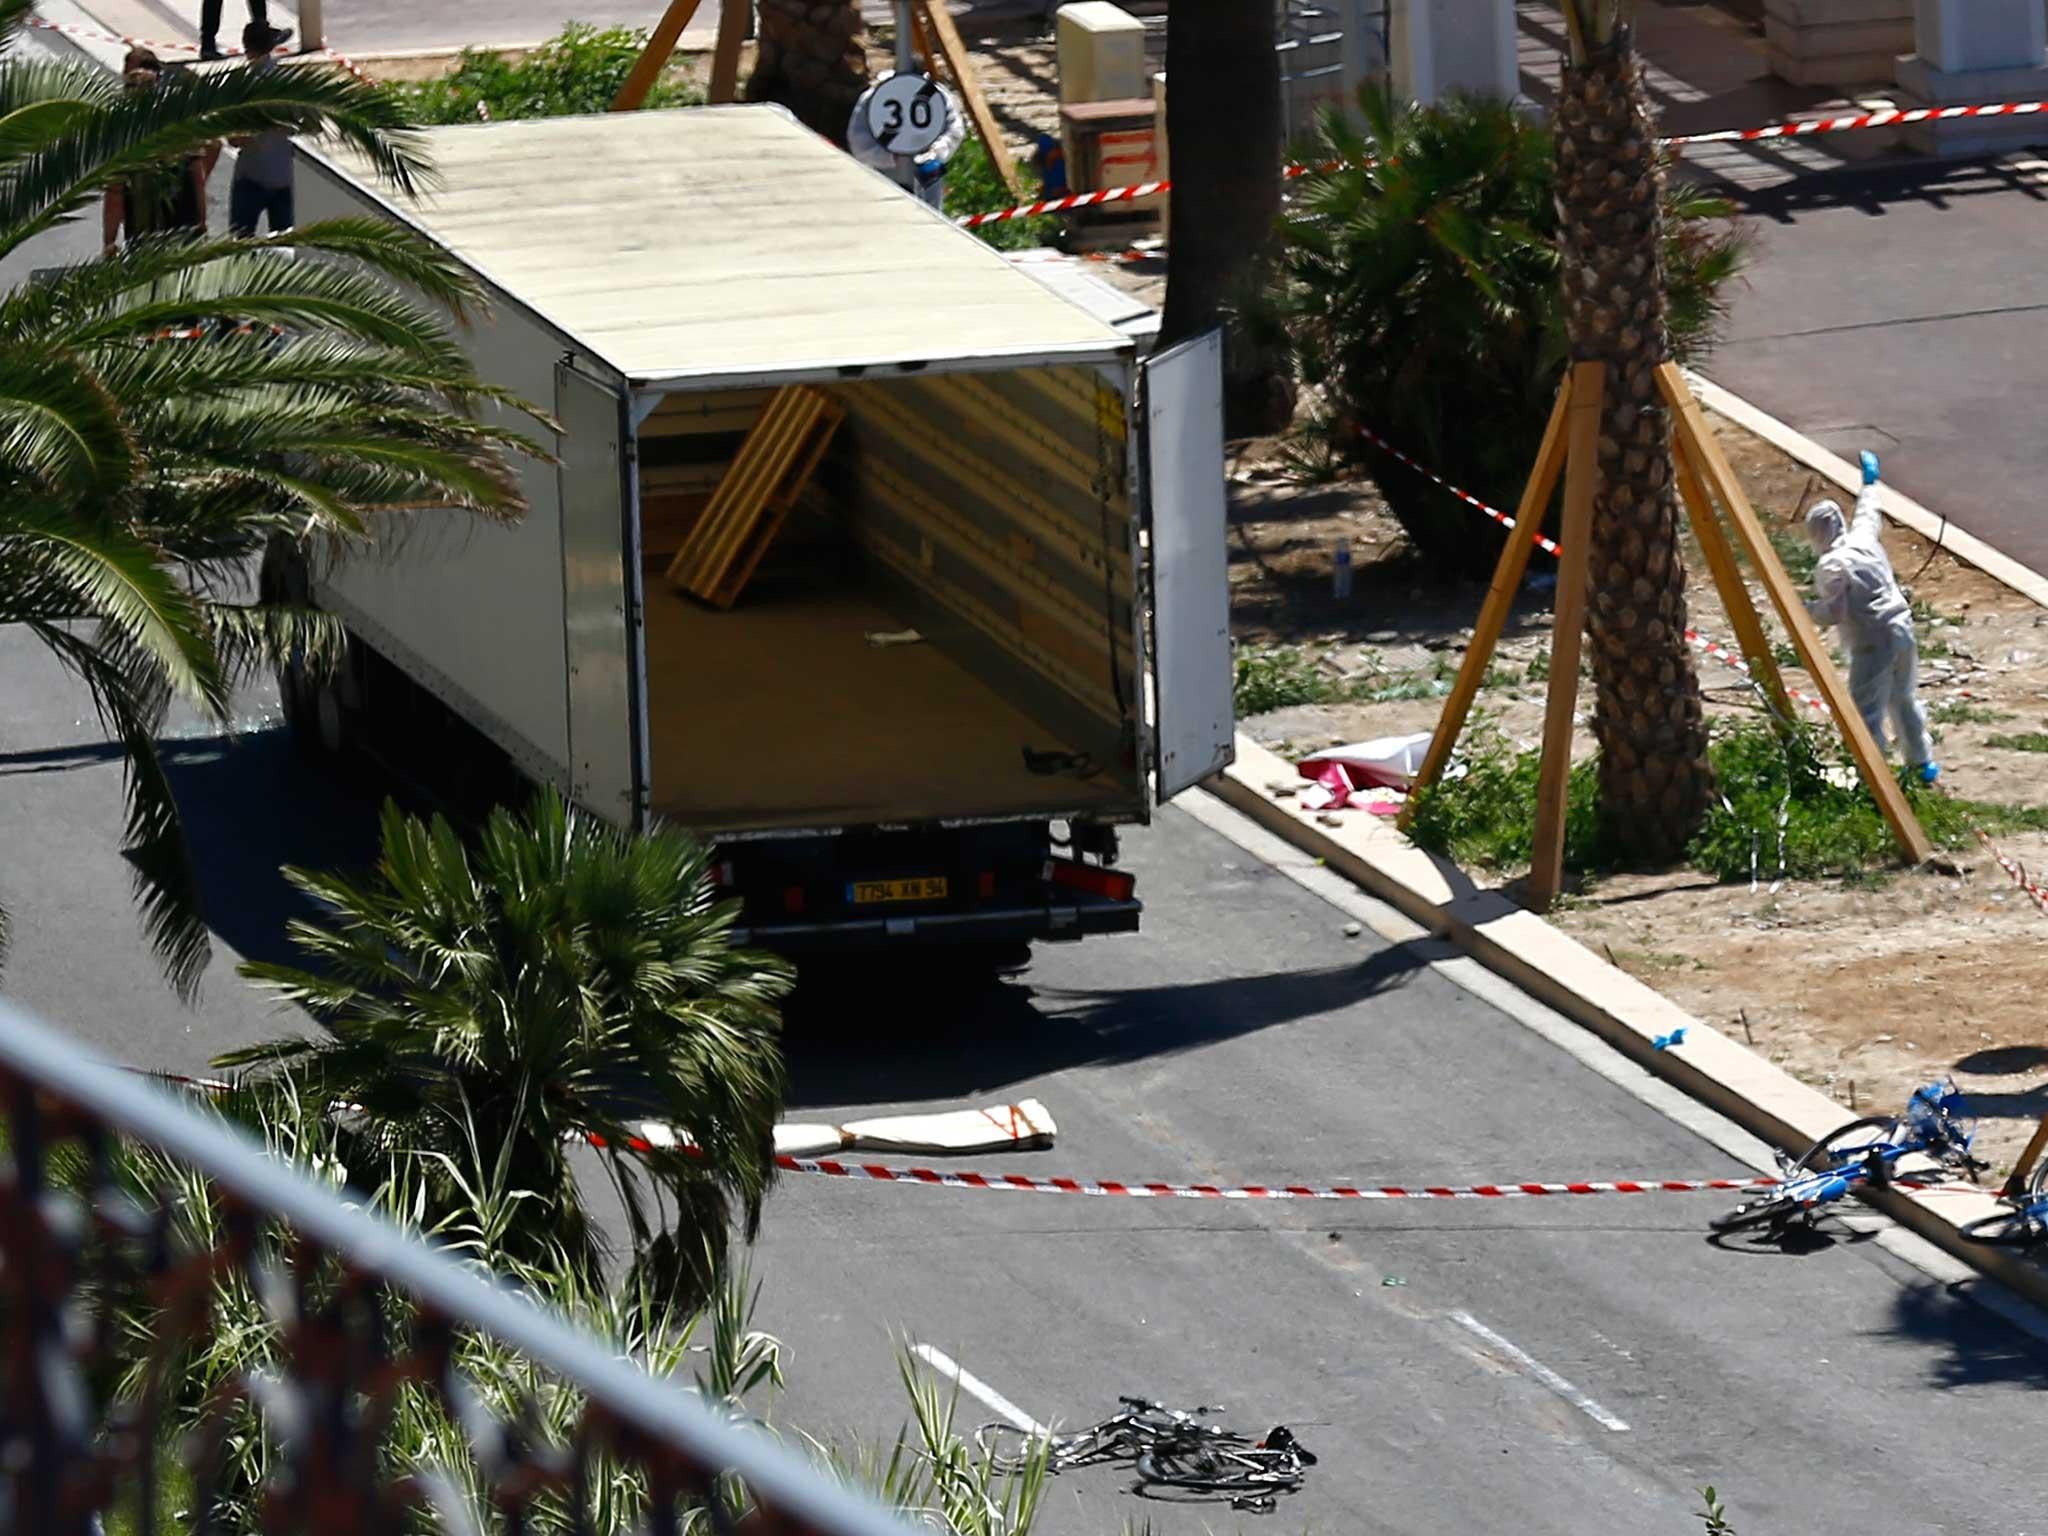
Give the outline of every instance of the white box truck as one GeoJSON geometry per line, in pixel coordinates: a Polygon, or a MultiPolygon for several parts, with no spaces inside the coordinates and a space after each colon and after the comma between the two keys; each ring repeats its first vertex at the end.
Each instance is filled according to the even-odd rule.
{"type": "Polygon", "coordinates": [[[293,722],[330,750],[360,742],[482,774],[473,746],[621,827],[678,823],[716,845],[719,883],[744,901],[746,938],[776,947],[925,943],[1009,945],[1136,928],[1141,905],[1116,856],[1117,830],[1230,761],[1232,741],[1218,338],[1205,336],[1141,362],[1133,340],[770,107],[749,106],[466,125],[427,132],[441,183],[417,204],[399,197],[346,154],[300,150],[301,218],[372,214],[414,227],[476,271],[492,305],[465,333],[482,376],[553,413],[558,463],[524,463],[525,516],[511,526],[427,513],[373,550],[272,561],[265,580],[299,589],[346,623],[351,654],[330,678],[285,678],[293,722]],[[821,389],[845,415],[767,556],[730,608],[698,602],[664,577],[767,400],[796,384],[821,389]]]}

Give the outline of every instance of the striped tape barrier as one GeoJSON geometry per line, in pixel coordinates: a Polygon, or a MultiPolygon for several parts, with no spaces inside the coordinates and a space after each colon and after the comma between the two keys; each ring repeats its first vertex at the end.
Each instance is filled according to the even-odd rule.
{"type": "MultiPolygon", "coordinates": [[[[2022,116],[2048,112],[2048,102],[2027,101],[1910,109],[1887,109],[1751,128],[1662,137],[1658,143],[1669,148],[1718,143],[1756,142],[1968,118],[2022,116]]],[[[1159,195],[1172,190],[1170,179],[1097,190],[955,219],[962,227],[971,228],[986,224],[1159,195]]],[[[1338,162],[1313,166],[1291,162],[1283,167],[1282,176],[1289,179],[1338,168],[1338,162]]]]}
{"type": "MultiPolygon", "coordinates": [[[[1352,1201],[1485,1200],[1743,1191],[1775,1187],[1783,1180],[1763,1174],[1740,1178],[1583,1180],[1554,1182],[1525,1181],[1458,1185],[1316,1185],[1299,1183],[1228,1185],[1051,1177],[867,1163],[777,1154],[772,1161],[780,1171],[858,1182],[985,1191],[1102,1197],[1239,1201],[1352,1201]]],[[[140,1075],[218,1095],[234,1090],[229,1082],[132,1067],[140,1075]]],[[[1893,1178],[1892,1185],[1923,1192],[1982,1192],[1974,1183],[1893,1178]]],[[[659,1143],[637,1135],[627,1139],[628,1151],[695,1150],[687,1141],[665,1132],[659,1143]]],[[[604,1136],[588,1135],[586,1141],[599,1150],[609,1145],[604,1136]]]]}

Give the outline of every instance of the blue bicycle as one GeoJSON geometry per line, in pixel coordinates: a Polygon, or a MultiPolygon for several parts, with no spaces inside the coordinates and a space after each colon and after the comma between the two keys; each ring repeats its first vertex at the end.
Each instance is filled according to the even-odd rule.
{"type": "Polygon", "coordinates": [[[2005,1196],[2007,1208],[1992,1215],[1964,1224],[1960,1229],[1963,1236],[1977,1242],[1999,1246],[2026,1247],[2048,1240],[2048,1161],[2043,1161],[2036,1168],[2024,1189],[2005,1196]]]}
{"type": "Polygon", "coordinates": [[[1974,1175],[1988,1166],[1970,1155],[1975,1123],[1967,1117],[1963,1097],[1953,1083],[1945,1080],[1915,1089],[1903,1114],[1895,1117],[1875,1116],[1852,1121],[1818,1142],[1797,1160],[1777,1153],[1783,1176],[1777,1184],[1755,1190],[1749,1198],[1709,1224],[1716,1234],[1764,1227],[1777,1235],[1796,1223],[1812,1224],[1824,1211],[1860,1185],[1882,1186],[1891,1180],[1894,1166],[1908,1155],[1923,1154],[1944,1167],[1974,1175]]]}

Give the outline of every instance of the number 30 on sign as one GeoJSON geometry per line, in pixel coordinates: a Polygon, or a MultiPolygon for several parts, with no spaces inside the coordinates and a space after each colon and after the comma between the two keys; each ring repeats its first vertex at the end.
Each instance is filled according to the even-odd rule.
{"type": "Polygon", "coordinates": [[[899,73],[878,85],[870,96],[866,110],[869,130],[884,149],[896,155],[910,156],[922,153],[940,139],[949,125],[950,104],[938,83],[925,76],[899,73]]]}

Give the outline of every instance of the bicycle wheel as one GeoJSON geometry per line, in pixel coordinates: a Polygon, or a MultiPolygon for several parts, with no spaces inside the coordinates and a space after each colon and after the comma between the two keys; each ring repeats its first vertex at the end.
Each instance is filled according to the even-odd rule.
{"type": "Polygon", "coordinates": [[[1850,1122],[1816,1142],[1797,1163],[1800,1168],[1813,1172],[1832,1171],[1862,1160],[1872,1148],[1893,1140],[1898,1121],[1893,1117],[1871,1116],[1850,1122]]]}
{"type": "Polygon", "coordinates": [[[1801,1209],[1798,1202],[1781,1193],[1773,1192],[1739,1204],[1731,1210],[1709,1220],[1710,1229],[1716,1233],[1728,1233],[1766,1226],[1780,1226],[1795,1217],[1801,1209]]]}
{"type": "Polygon", "coordinates": [[[1987,1245],[2022,1248],[2029,1247],[2048,1239],[2048,1224],[2024,1206],[2000,1210],[1992,1215],[1962,1225],[1959,1230],[1965,1239],[1987,1245]]]}
{"type": "Polygon", "coordinates": [[[1006,1422],[991,1422],[978,1427],[974,1436],[977,1447],[992,1468],[999,1473],[1012,1474],[1023,1471],[1036,1458],[1043,1458],[1048,1469],[1053,1471],[1103,1458],[1100,1452],[1098,1431],[1093,1429],[1069,1434],[1056,1434],[1049,1437],[1020,1429],[1006,1422]]]}
{"type": "Polygon", "coordinates": [[[1290,1453],[1262,1451],[1253,1448],[1218,1450],[1158,1447],[1141,1453],[1135,1466],[1141,1485],[1155,1485],[1197,1492],[1230,1493],[1291,1491],[1299,1486],[1303,1478],[1299,1463],[1290,1453]]]}

